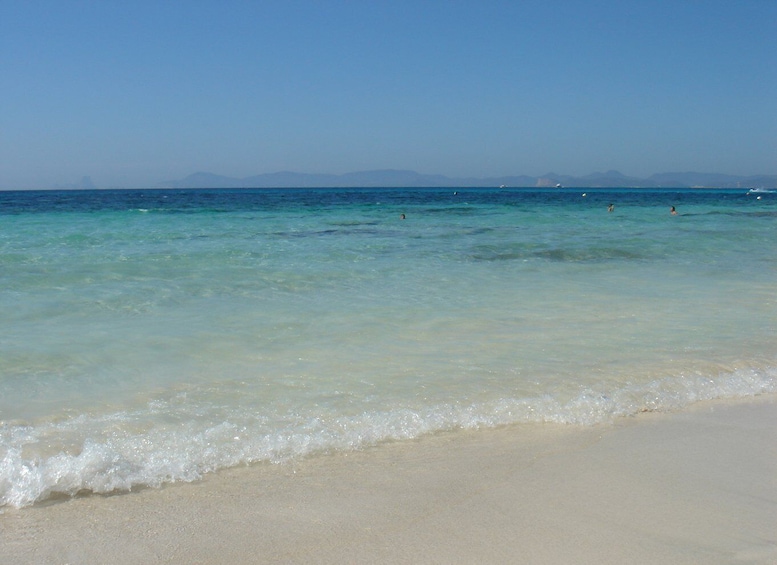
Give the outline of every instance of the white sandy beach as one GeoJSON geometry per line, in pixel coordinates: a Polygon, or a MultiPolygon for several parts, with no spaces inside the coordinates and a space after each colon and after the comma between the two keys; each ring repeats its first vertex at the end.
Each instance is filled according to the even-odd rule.
{"type": "Polygon", "coordinates": [[[450,434],[344,455],[326,456],[288,465],[264,465],[221,472],[194,484],[182,484],[107,497],[93,495],[0,514],[0,560],[3,564],[52,563],[174,564],[281,563],[663,563],[777,563],[777,400],[772,395],[744,403],[705,402],[677,415],[647,414],[592,428],[548,425],[450,434]]]}

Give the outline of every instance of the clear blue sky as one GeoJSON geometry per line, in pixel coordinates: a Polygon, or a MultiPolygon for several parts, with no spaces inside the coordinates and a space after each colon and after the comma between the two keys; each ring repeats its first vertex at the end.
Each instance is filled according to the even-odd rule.
{"type": "Polygon", "coordinates": [[[387,168],[460,176],[541,175],[550,172],[577,175],[612,169],[640,178],[657,172],[696,171],[736,174],[777,174],[777,2],[773,0],[439,1],[243,1],[0,0],[0,188],[41,188],[75,183],[88,174],[97,186],[149,186],[200,171],[240,177],[279,171],[334,173],[387,168]]]}

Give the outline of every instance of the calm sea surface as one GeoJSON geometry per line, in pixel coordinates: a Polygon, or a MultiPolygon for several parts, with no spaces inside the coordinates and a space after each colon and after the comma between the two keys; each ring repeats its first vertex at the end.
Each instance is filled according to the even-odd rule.
{"type": "Polygon", "coordinates": [[[0,506],[24,506],[53,496],[84,491],[105,492],[193,479],[220,468],[358,448],[445,430],[537,422],[591,425],[649,410],[673,410],[704,399],[777,392],[777,193],[720,190],[470,189],[300,189],[266,190],[0,192],[0,506]]]}

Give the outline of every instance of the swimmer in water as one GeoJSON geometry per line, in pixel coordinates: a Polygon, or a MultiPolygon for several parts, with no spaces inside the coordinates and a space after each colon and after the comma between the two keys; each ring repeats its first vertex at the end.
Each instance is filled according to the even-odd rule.
{"type": "Polygon", "coordinates": [[[610,203],[608,207],[608,212],[613,212],[614,208],[614,204],[610,203]]]}
{"type": "Polygon", "coordinates": [[[403,212],[400,217],[401,220],[405,220],[406,218],[406,216],[403,212]]]}
{"type": "Polygon", "coordinates": [[[671,206],[670,210],[670,214],[673,215],[677,215],[677,210],[676,212],[675,206],[671,206]]]}

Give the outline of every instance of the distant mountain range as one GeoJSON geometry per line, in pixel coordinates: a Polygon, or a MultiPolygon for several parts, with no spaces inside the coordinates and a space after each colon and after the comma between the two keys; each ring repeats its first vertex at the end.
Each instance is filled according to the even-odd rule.
{"type": "Polygon", "coordinates": [[[538,177],[524,175],[482,178],[457,178],[440,175],[421,174],[414,171],[389,169],[355,172],[340,175],[285,172],[263,174],[242,178],[229,177],[206,172],[194,173],[182,179],[160,183],[159,188],[270,188],[363,187],[367,188],[382,187],[504,187],[553,187],[559,185],[567,187],[612,188],[632,187],[639,188],[777,188],[777,175],[740,176],[709,173],[685,172],[655,174],[647,178],[630,177],[616,171],[599,172],[580,177],[551,173],[538,177]]]}

